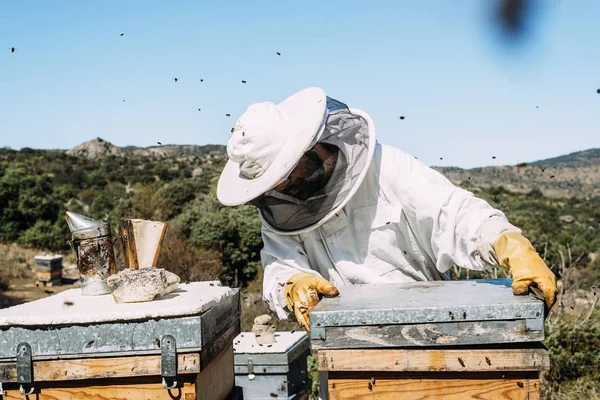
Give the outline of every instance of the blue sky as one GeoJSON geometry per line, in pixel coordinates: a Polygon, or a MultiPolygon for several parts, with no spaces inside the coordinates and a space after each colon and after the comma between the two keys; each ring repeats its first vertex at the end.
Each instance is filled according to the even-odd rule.
{"type": "Polygon", "coordinates": [[[226,144],[231,126],[251,102],[280,101],[297,90],[311,86],[322,86],[329,95],[372,115],[380,142],[399,147],[431,165],[482,166],[530,161],[600,146],[600,28],[600,2],[593,0],[539,0],[525,39],[510,47],[491,23],[493,1],[466,0],[410,1],[211,1],[14,1],[4,0],[0,10],[0,147],[67,148],[99,136],[117,145],[194,144],[226,144]]]}

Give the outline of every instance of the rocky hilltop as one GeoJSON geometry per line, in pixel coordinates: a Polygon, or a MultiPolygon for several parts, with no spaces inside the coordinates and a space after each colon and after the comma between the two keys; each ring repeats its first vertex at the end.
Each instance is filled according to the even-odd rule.
{"type": "Polygon", "coordinates": [[[117,156],[152,156],[175,157],[203,156],[208,154],[221,155],[225,155],[225,146],[219,145],[164,145],[152,146],[144,148],[132,146],[119,147],[101,138],[96,138],[81,144],[65,152],[72,156],[91,159],[96,159],[112,155],[117,156]]]}
{"type": "Polygon", "coordinates": [[[572,197],[587,198],[600,197],[600,149],[590,149],[553,158],[526,163],[513,166],[505,166],[465,169],[450,167],[436,168],[456,184],[464,186],[486,187],[497,186],[502,186],[509,190],[519,192],[528,192],[535,188],[539,190],[547,197],[572,197]]]}

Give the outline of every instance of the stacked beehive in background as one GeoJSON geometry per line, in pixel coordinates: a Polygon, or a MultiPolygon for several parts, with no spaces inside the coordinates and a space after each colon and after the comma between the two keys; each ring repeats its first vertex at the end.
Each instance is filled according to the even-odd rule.
{"type": "Polygon", "coordinates": [[[35,270],[38,284],[50,286],[60,284],[62,277],[62,265],[63,255],[40,255],[35,257],[36,266],[35,270]]]}

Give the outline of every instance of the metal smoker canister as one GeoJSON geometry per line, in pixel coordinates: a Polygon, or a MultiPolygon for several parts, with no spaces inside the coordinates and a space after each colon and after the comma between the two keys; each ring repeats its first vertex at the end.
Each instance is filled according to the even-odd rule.
{"type": "Polygon", "coordinates": [[[105,222],[92,219],[83,215],[67,211],[65,217],[72,234],[72,241],[70,244],[75,252],[82,290],[82,295],[101,295],[111,293],[105,281],[109,276],[116,273],[116,266],[113,246],[114,244],[114,238],[112,237],[109,224],[105,222]]]}

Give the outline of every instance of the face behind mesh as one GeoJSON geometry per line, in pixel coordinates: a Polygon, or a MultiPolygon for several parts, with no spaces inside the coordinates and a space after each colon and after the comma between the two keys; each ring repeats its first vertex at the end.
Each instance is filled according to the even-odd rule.
{"type": "Polygon", "coordinates": [[[250,202],[258,207],[265,222],[272,228],[278,231],[287,233],[306,229],[317,224],[332,211],[345,202],[351,189],[357,184],[368,158],[369,140],[369,127],[367,121],[359,115],[352,114],[346,105],[334,99],[327,97],[328,115],[324,131],[320,138],[319,143],[337,150],[334,170],[327,183],[323,182],[323,160],[317,159],[308,154],[310,166],[304,175],[303,182],[298,182],[294,192],[281,193],[272,189],[250,202]]]}
{"type": "Polygon", "coordinates": [[[300,200],[306,200],[313,197],[326,186],[333,171],[337,163],[337,158],[339,151],[338,147],[324,143],[318,143],[305,153],[296,166],[288,178],[282,184],[275,187],[274,190],[280,193],[294,197],[300,200]],[[321,147],[324,154],[320,155],[315,146],[321,147]]]}

